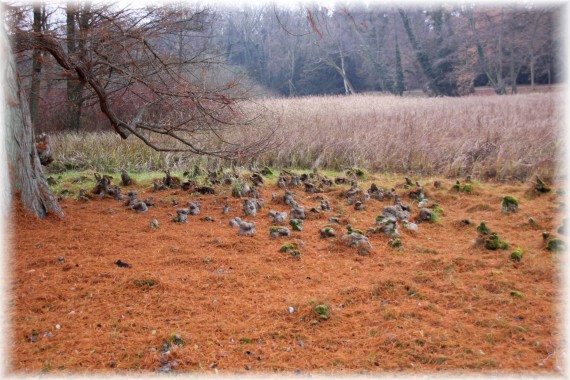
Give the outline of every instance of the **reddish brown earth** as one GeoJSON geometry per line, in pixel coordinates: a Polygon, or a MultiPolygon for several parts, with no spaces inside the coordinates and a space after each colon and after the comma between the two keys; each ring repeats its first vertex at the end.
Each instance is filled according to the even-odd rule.
{"type": "MultiPolygon", "coordinates": [[[[261,191],[267,206],[254,218],[242,216],[241,200],[230,197],[231,213],[223,216],[221,210],[230,189],[226,188],[216,195],[194,196],[177,190],[154,193],[157,206],[140,215],[113,199],[95,200],[85,203],[67,199],[61,202],[66,214],[62,220],[52,217],[42,221],[29,217],[16,205],[10,228],[14,238],[10,263],[11,372],[26,373],[151,373],[170,362],[173,372],[191,371],[200,373],[301,372],[346,374],[444,371],[448,373],[557,373],[562,365],[559,327],[562,319],[559,307],[561,254],[546,250],[541,231],[556,231],[562,217],[556,192],[538,196],[531,192],[532,184],[478,184],[473,194],[450,192],[452,181],[444,181],[443,189],[436,189],[426,180],[427,198],[445,209],[438,223],[421,223],[416,234],[401,228],[403,248],[391,248],[385,235],[369,235],[375,251],[363,257],[337,239],[325,240],[318,236],[330,216],[342,215],[338,235],[344,233],[346,223],[363,230],[372,227],[383,206],[393,203],[371,200],[364,211],[354,211],[336,191],[322,194],[331,201],[333,212],[310,216],[302,232],[292,232],[292,238],[269,239],[269,210],[289,211],[289,207],[271,200],[271,193],[284,194],[273,186],[261,191]],[[483,221],[511,245],[508,250],[490,251],[474,244],[477,223],[483,221]],[[172,222],[173,197],[182,204],[195,199],[202,201],[202,212],[183,226],[172,222]],[[255,237],[240,237],[227,221],[236,216],[257,222],[255,237]],[[514,215],[501,212],[500,201],[507,193],[520,199],[520,211],[514,215]],[[279,250],[286,241],[304,241],[299,260],[279,250]],[[312,309],[317,303],[330,306],[330,318],[322,321],[312,309]],[[184,342],[163,355],[163,344],[176,334],[184,342]],[[518,246],[526,251],[520,264],[510,260],[510,253],[518,246]],[[154,217],[161,223],[157,231],[148,226],[154,217]],[[120,259],[132,268],[120,268],[113,263],[120,259]],[[524,299],[511,295],[512,289],[524,293],[524,299]],[[200,221],[200,217],[213,216],[215,222],[200,221]],[[529,225],[529,216],[535,219],[539,227],[529,225]],[[471,225],[462,224],[461,219],[470,219],[471,225]]],[[[299,203],[310,208],[320,202],[298,189],[299,203]]],[[[380,180],[376,182],[383,188],[394,185],[380,180]]],[[[412,219],[418,216],[417,206],[412,207],[412,219]]],[[[141,198],[152,194],[145,190],[141,198]]]]}

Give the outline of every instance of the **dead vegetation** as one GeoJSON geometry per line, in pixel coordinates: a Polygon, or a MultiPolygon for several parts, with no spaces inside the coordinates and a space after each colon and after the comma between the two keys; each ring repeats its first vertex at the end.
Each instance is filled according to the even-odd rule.
{"type": "MultiPolygon", "coordinates": [[[[523,94],[515,96],[485,96],[454,98],[405,98],[383,95],[327,96],[285,99],[264,99],[259,102],[266,108],[281,115],[282,125],[287,126],[287,137],[277,150],[265,153],[257,159],[260,167],[269,163],[273,166],[285,168],[313,168],[343,171],[349,166],[376,172],[464,177],[468,175],[480,179],[503,179],[525,180],[536,174],[549,180],[555,177],[556,171],[565,160],[566,154],[563,135],[562,98],[560,92],[523,94]]],[[[224,162],[217,159],[198,158],[155,152],[137,140],[121,142],[117,135],[101,133],[81,135],[75,134],[53,135],[55,156],[49,170],[89,169],[103,171],[125,168],[132,172],[157,171],[169,166],[174,170],[183,170],[196,164],[210,168],[223,166],[224,162]]],[[[289,180],[294,187],[299,184],[299,178],[290,177],[284,172],[285,178],[277,183],[282,187],[289,180]]],[[[333,180],[339,185],[347,180],[341,176],[333,180]]],[[[318,190],[319,186],[307,185],[310,191],[318,190]]],[[[249,162],[236,160],[236,164],[246,166],[249,162]]]]}

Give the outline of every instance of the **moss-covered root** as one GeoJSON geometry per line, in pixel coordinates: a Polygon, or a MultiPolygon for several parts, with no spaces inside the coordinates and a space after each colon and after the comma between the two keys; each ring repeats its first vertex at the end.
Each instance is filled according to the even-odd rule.
{"type": "Polygon", "coordinates": [[[513,212],[517,212],[519,208],[518,200],[515,197],[508,195],[503,198],[503,199],[501,204],[503,212],[507,212],[508,213],[513,212]]]}
{"type": "Polygon", "coordinates": [[[337,235],[332,227],[326,227],[320,230],[320,236],[323,238],[329,238],[334,237],[337,235]]]}
{"type": "Polygon", "coordinates": [[[497,233],[493,232],[485,241],[485,247],[489,250],[495,250],[500,249],[505,250],[509,248],[508,243],[505,242],[501,240],[500,239],[497,233]]]}
{"type": "Polygon", "coordinates": [[[558,238],[554,238],[549,240],[548,241],[547,246],[546,248],[550,251],[552,251],[561,252],[566,250],[566,243],[562,240],[558,238]]]}
{"type": "Polygon", "coordinates": [[[301,254],[297,243],[284,243],[280,249],[280,252],[287,253],[288,253],[295,258],[300,258],[301,254]]]}
{"type": "Polygon", "coordinates": [[[303,225],[304,223],[302,219],[291,219],[289,223],[294,231],[302,231],[303,225]]]}
{"type": "Polygon", "coordinates": [[[536,190],[540,193],[546,193],[551,191],[551,188],[545,184],[545,182],[537,176],[536,179],[535,190],[536,190]]]}

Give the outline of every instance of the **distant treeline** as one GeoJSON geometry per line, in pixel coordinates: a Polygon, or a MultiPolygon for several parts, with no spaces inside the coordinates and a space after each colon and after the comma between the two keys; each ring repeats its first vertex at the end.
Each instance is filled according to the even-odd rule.
{"type": "Polygon", "coordinates": [[[484,7],[472,4],[454,6],[426,5],[405,9],[394,7],[337,7],[330,9],[323,7],[288,9],[277,9],[271,6],[220,12],[216,30],[222,37],[218,43],[229,62],[245,69],[250,77],[263,86],[282,95],[334,94],[373,91],[380,91],[401,94],[406,90],[422,89],[431,95],[462,95],[473,91],[474,86],[492,86],[499,95],[508,92],[516,93],[518,84],[546,84],[558,81],[560,76],[560,64],[557,60],[560,49],[558,27],[560,7],[537,7],[527,3],[523,5],[510,4],[499,7],[484,7]]]}
{"type": "MultiPolygon", "coordinates": [[[[119,3],[91,3],[87,1],[60,3],[39,2],[14,5],[8,8],[7,19],[13,37],[19,72],[29,94],[31,115],[37,130],[95,130],[109,128],[100,106],[102,90],[117,118],[133,119],[142,108],[150,115],[160,115],[159,110],[169,109],[168,122],[174,122],[181,98],[194,99],[182,106],[186,110],[201,111],[195,105],[198,99],[210,99],[202,105],[208,108],[214,104],[229,105],[258,95],[291,96],[380,92],[402,95],[407,91],[423,92],[429,96],[459,96],[473,93],[475,86],[489,86],[498,94],[518,93],[517,85],[556,84],[562,76],[561,49],[559,27],[562,5],[507,4],[492,6],[471,3],[456,5],[419,5],[415,7],[379,6],[335,6],[331,8],[314,5],[287,7],[268,4],[244,8],[206,6],[189,3],[149,5],[139,8],[119,3]],[[81,67],[94,81],[87,85],[87,76],[80,77],[72,67],[81,67]],[[59,62],[54,57],[54,47],[58,48],[59,62]],[[100,87],[98,92],[92,89],[95,82],[100,87]]],[[[207,121],[196,118],[196,126],[207,121]]]]}

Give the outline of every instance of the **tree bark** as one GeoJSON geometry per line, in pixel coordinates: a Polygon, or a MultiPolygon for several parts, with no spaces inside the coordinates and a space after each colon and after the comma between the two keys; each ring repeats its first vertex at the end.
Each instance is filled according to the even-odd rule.
{"type": "Polygon", "coordinates": [[[0,28],[0,38],[6,62],[2,74],[4,85],[4,119],[6,135],[6,148],[8,160],[8,170],[11,187],[11,193],[19,196],[24,207],[34,215],[43,218],[51,212],[63,217],[63,212],[59,206],[44,177],[43,171],[35,145],[35,139],[28,104],[20,81],[17,75],[15,60],[9,48],[8,40],[4,28],[0,28]]]}

